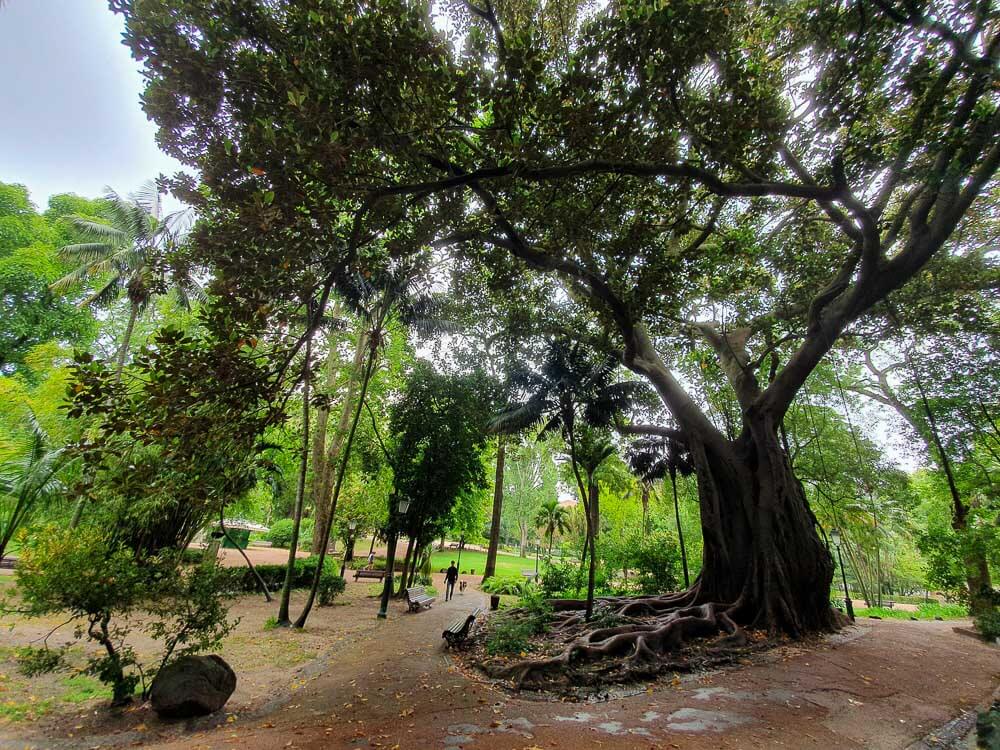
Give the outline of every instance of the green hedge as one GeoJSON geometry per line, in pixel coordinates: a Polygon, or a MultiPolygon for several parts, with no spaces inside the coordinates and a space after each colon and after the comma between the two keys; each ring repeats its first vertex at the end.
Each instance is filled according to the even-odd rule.
{"type": "MultiPolygon", "coordinates": [[[[319,597],[320,606],[330,604],[337,595],[343,592],[345,584],[339,573],[339,567],[335,561],[328,557],[324,561],[324,569],[320,580],[319,597]]],[[[229,591],[245,593],[250,593],[259,590],[259,585],[250,568],[241,566],[227,569],[228,580],[227,585],[229,591]]],[[[295,560],[292,588],[309,588],[312,584],[319,558],[314,556],[295,560]]],[[[255,565],[257,572],[271,591],[279,591],[284,583],[287,565],[275,564],[255,565]]]]}
{"type": "MultiPolygon", "coordinates": [[[[293,524],[293,519],[286,518],[274,521],[265,537],[275,547],[287,549],[291,543],[293,524]]],[[[300,528],[299,543],[300,547],[306,547],[311,545],[314,527],[314,519],[310,518],[301,519],[300,528]]]]}

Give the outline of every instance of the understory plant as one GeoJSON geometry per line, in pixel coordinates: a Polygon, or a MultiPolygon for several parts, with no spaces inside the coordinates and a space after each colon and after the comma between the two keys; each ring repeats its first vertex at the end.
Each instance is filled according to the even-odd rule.
{"type": "MultiPolygon", "coordinates": [[[[184,568],[180,554],[171,550],[141,559],[132,550],[109,536],[102,528],[88,526],[70,530],[50,526],[20,537],[21,554],[16,574],[22,601],[20,611],[31,616],[67,616],[66,624],[75,624],[75,639],[87,638],[103,649],[100,655],[92,657],[84,671],[111,687],[113,706],[128,703],[139,685],[145,698],[157,671],[174,658],[215,648],[237,623],[228,620],[223,594],[225,571],[214,562],[184,568]],[[136,632],[143,632],[160,644],[160,652],[152,658],[142,658],[128,640],[136,632]]],[[[59,660],[52,660],[53,669],[59,660]]]]}
{"type": "Polygon", "coordinates": [[[974,620],[976,627],[983,636],[989,640],[994,640],[1000,638],[1000,611],[994,609],[991,611],[984,612],[978,616],[974,620]]]}
{"type": "Polygon", "coordinates": [[[506,576],[494,576],[484,581],[481,587],[484,592],[492,594],[513,595],[519,595],[524,584],[524,577],[508,575],[506,576]]]}
{"type": "Polygon", "coordinates": [[[519,581],[519,601],[512,607],[504,610],[491,622],[486,641],[486,652],[491,655],[499,655],[525,652],[531,649],[530,638],[545,632],[553,611],[542,588],[530,581],[519,581]]]}
{"type": "MultiPolygon", "coordinates": [[[[318,599],[321,606],[329,606],[337,596],[344,591],[345,583],[339,574],[339,569],[334,561],[328,558],[324,562],[318,590],[318,599]]],[[[225,579],[222,585],[228,591],[234,594],[250,593],[258,590],[259,584],[251,569],[244,567],[227,568],[223,575],[225,579]]],[[[319,559],[314,555],[307,558],[295,559],[291,588],[299,589],[308,588],[312,585],[319,559]]],[[[255,566],[256,572],[269,590],[278,591],[285,580],[286,564],[266,564],[255,566]]]]}

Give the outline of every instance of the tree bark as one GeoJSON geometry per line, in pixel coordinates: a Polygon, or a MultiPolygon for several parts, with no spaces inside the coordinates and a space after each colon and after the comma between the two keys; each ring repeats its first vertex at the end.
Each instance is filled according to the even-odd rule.
{"type": "Polygon", "coordinates": [[[519,556],[522,558],[526,558],[527,554],[526,548],[528,533],[527,521],[520,520],[518,523],[520,535],[519,548],[519,556]]]}
{"type": "Polygon", "coordinates": [[[590,620],[593,615],[596,581],[596,572],[597,560],[596,547],[599,525],[599,486],[592,473],[588,477],[589,502],[587,510],[588,518],[588,544],[590,556],[588,572],[588,582],[585,612],[585,619],[590,620]]]}
{"type": "Polygon", "coordinates": [[[702,574],[693,589],[695,603],[715,602],[733,607],[733,618],[742,625],[796,636],[812,631],[833,629],[836,624],[829,600],[834,567],[832,557],[816,533],[815,520],[808,506],[800,484],[796,480],[779,442],[776,419],[752,412],[745,415],[745,433],[725,451],[718,451],[694,439],[689,442],[698,480],[704,546],[702,574]]]}
{"type": "MultiPolygon", "coordinates": [[[[377,363],[377,353],[371,350],[365,365],[356,406],[354,410],[344,448],[344,455],[340,457],[338,471],[326,515],[327,519],[325,528],[317,529],[324,540],[329,537],[336,508],[347,467],[347,462],[369,384],[377,363]]],[[[318,556],[317,567],[314,574],[311,589],[302,611],[293,626],[300,629],[304,627],[318,593],[326,556],[326,545],[322,543],[318,556]]]]}
{"type": "Polygon", "coordinates": [[[641,493],[642,515],[642,537],[648,536],[649,531],[649,498],[650,492],[648,483],[644,482],[643,481],[641,493]]]}
{"type": "Polygon", "coordinates": [[[670,475],[675,515],[675,520],[680,548],[685,588],[690,588],[689,570],[688,565],[685,545],[679,513],[679,507],[676,478],[676,471],[671,470],[670,475]]]}
{"type": "Polygon", "coordinates": [[[414,543],[414,538],[411,536],[408,541],[403,565],[401,571],[399,588],[395,595],[397,599],[404,596],[407,585],[407,581],[410,571],[410,566],[414,543]]]}
{"type": "Polygon", "coordinates": [[[295,573],[294,569],[299,540],[309,456],[310,424],[310,391],[309,372],[311,352],[311,337],[306,339],[303,369],[303,406],[302,410],[303,422],[303,432],[299,471],[297,479],[295,506],[293,512],[293,523],[286,571],[281,593],[277,622],[278,626],[287,627],[291,625],[289,614],[290,596],[295,573]]]}
{"type": "MultiPolygon", "coordinates": [[[[347,387],[339,420],[332,438],[324,454],[321,447],[319,452],[320,462],[316,463],[317,454],[315,442],[313,451],[314,468],[311,497],[313,502],[315,523],[311,551],[316,556],[329,540],[329,534],[323,534],[321,529],[332,528],[329,517],[330,505],[329,500],[334,482],[334,469],[338,463],[346,435],[349,430],[364,369],[365,357],[368,347],[368,333],[359,333],[347,387]]],[[[330,356],[334,357],[335,353],[331,351],[330,356]]],[[[324,443],[325,441],[325,422],[324,424],[324,443]]],[[[330,379],[335,377],[331,372],[330,379]]]]}
{"type": "Polygon", "coordinates": [[[129,349],[132,336],[139,311],[138,306],[134,303],[130,303],[130,314],[126,329],[124,334],[122,343],[118,351],[115,378],[116,382],[120,381],[129,349]]]}
{"type": "Polygon", "coordinates": [[[483,578],[484,582],[495,574],[496,559],[500,538],[503,497],[503,490],[506,442],[503,434],[497,436],[497,452],[491,530],[486,562],[483,578]]]}

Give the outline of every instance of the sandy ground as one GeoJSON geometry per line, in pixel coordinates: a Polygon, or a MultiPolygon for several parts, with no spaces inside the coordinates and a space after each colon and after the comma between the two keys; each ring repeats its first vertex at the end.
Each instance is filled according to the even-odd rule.
{"type": "Polygon", "coordinates": [[[453,618],[485,603],[485,595],[471,591],[411,616],[396,602],[387,621],[376,621],[377,600],[367,597],[370,586],[350,581],[343,605],[320,610],[304,633],[261,629],[274,608],[248,599],[238,605],[243,619],[233,641],[220,651],[240,674],[240,683],[224,714],[186,723],[161,722],[145,706],[130,710],[111,722],[101,707],[89,706],[85,716],[0,727],[0,748],[151,746],[166,748],[378,748],[467,750],[567,748],[905,748],[982,702],[1000,685],[1000,650],[954,632],[955,622],[866,621],[818,645],[781,647],[748,665],[688,678],[664,678],[631,695],[597,703],[566,703],[511,693],[462,672],[442,646],[441,631],[453,618]],[[270,657],[291,644],[300,650],[283,665],[270,657]]]}

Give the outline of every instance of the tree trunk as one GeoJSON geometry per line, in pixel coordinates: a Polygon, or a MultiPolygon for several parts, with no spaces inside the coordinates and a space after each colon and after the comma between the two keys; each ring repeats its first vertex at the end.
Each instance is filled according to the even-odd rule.
{"type": "Polygon", "coordinates": [[[644,537],[648,535],[649,531],[649,501],[650,491],[648,483],[643,482],[641,493],[642,515],[642,536],[644,537]]]}
{"type": "Polygon", "coordinates": [[[751,412],[744,417],[748,426],[741,437],[724,452],[693,439],[689,442],[698,480],[704,545],[702,573],[693,590],[696,603],[713,602],[732,606],[734,619],[743,625],[797,636],[810,631],[828,630],[836,626],[829,599],[834,568],[832,557],[816,533],[816,523],[800,485],[795,479],[777,436],[777,425],[769,417],[751,412]]]}
{"type": "Polygon", "coordinates": [[[522,559],[527,557],[526,545],[527,543],[528,531],[527,522],[523,521],[519,521],[518,523],[520,534],[519,555],[522,559]]]}
{"type": "Polygon", "coordinates": [[[589,501],[587,510],[587,528],[588,546],[590,555],[586,604],[585,611],[585,619],[589,621],[593,615],[596,578],[596,567],[597,563],[596,544],[599,526],[599,485],[591,473],[588,478],[589,501]]]}
{"type": "MultiPolygon", "coordinates": [[[[329,534],[324,535],[321,529],[332,528],[329,517],[330,505],[329,500],[334,482],[334,469],[338,464],[345,438],[349,430],[365,366],[365,356],[368,349],[368,333],[359,333],[351,370],[338,424],[324,455],[321,448],[319,463],[315,463],[317,455],[315,442],[313,456],[314,468],[311,497],[313,501],[315,525],[311,549],[312,554],[317,555],[328,541],[329,534]]],[[[331,373],[330,378],[335,380],[335,373],[331,373]]],[[[330,356],[334,357],[335,353],[331,351],[330,356]]]]}
{"type": "Polygon", "coordinates": [[[500,539],[501,519],[503,500],[503,490],[505,459],[505,442],[504,437],[501,433],[497,439],[497,452],[491,530],[483,581],[495,575],[496,558],[500,539]]]}
{"type": "MultiPolygon", "coordinates": [[[[322,539],[328,538],[347,467],[347,462],[370,381],[376,365],[377,352],[371,351],[365,366],[358,397],[344,447],[344,455],[340,457],[337,475],[326,513],[327,522],[325,527],[318,530],[322,539]]],[[[326,555],[326,545],[322,543],[318,556],[317,564],[309,594],[303,609],[294,624],[296,628],[303,628],[310,613],[320,586],[326,555]]]]}
{"type": "Polygon", "coordinates": [[[278,626],[287,627],[291,625],[289,614],[290,596],[295,573],[294,569],[299,540],[309,456],[310,424],[310,392],[309,371],[311,352],[311,336],[306,339],[303,369],[303,405],[302,409],[303,423],[303,432],[299,471],[297,479],[295,506],[293,512],[293,523],[286,571],[281,593],[277,622],[278,626]]]}
{"type": "Polygon", "coordinates": [[[116,382],[120,381],[129,349],[132,336],[139,311],[138,306],[134,303],[130,303],[130,314],[126,329],[124,334],[122,343],[118,351],[115,378],[116,382]]]}
{"type": "Polygon", "coordinates": [[[414,544],[414,537],[411,536],[408,541],[403,565],[401,570],[400,583],[399,588],[395,596],[400,599],[404,596],[407,586],[407,582],[410,572],[410,567],[414,544]]]}
{"type": "Polygon", "coordinates": [[[590,484],[589,489],[590,507],[592,531],[592,535],[595,540],[599,537],[600,528],[599,484],[592,475],[589,479],[590,484]]]}
{"type": "Polygon", "coordinates": [[[680,548],[685,588],[690,588],[690,584],[689,571],[683,534],[679,513],[679,506],[676,479],[676,472],[671,470],[670,475],[675,515],[675,520],[680,548]]]}

